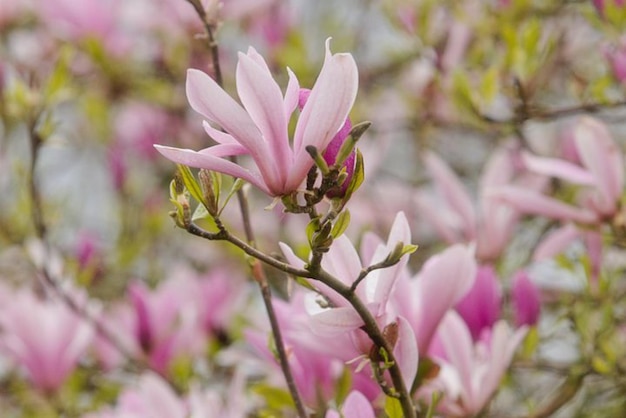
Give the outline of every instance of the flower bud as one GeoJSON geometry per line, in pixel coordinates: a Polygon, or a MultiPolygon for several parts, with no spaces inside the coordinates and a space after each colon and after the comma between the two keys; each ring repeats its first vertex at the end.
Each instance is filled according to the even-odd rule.
{"type": "Polygon", "coordinates": [[[540,312],[540,293],[525,271],[518,271],[514,277],[511,290],[511,294],[514,307],[515,321],[517,326],[528,325],[532,326],[537,324],[540,312]]]}

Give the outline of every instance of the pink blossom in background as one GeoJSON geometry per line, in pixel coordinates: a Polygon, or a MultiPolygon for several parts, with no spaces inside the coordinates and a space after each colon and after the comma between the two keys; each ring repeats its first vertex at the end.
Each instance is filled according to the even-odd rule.
{"type": "Polygon", "coordinates": [[[516,326],[520,327],[525,325],[532,326],[536,325],[538,322],[541,308],[540,293],[538,288],[532,281],[526,272],[522,270],[516,273],[512,279],[511,294],[514,310],[516,326]]]}
{"type": "Polygon", "coordinates": [[[606,9],[608,7],[620,8],[626,5],[626,1],[622,0],[591,0],[596,9],[598,13],[601,17],[605,17],[606,9]]]}
{"type": "Polygon", "coordinates": [[[205,343],[199,327],[199,314],[196,306],[189,304],[184,292],[184,282],[169,280],[153,291],[149,290],[144,284],[137,282],[131,284],[128,292],[133,309],[132,330],[137,348],[147,355],[150,365],[159,372],[166,374],[173,361],[180,356],[190,355],[199,351],[205,343]]]}
{"type": "Polygon", "coordinates": [[[582,166],[559,159],[535,156],[528,153],[524,154],[524,162],[530,171],[547,176],[554,176],[583,187],[578,194],[579,206],[573,206],[539,193],[514,186],[505,186],[493,191],[491,196],[512,206],[520,212],[544,216],[549,218],[586,224],[595,224],[615,216],[618,210],[624,184],[624,172],[623,153],[614,141],[605,125],[598,120],[587,116],[579,118],[573,128],[574,140],[582,166]]]}
{"type": "Polygon", "coordinates": [[[72,41],[82,41],[92,38],[102,41],[108,52],[120,56],[128,51],[129,41],[123,34],[118,21],[122,3],[118,0],[83,0],[79,1],[69,0],[50,0],[39,3],[36,9],[40,14],[41,19],[46,23],[52,33],[72,41]]]}
{"type": "Polygon", "coordinates": [[[196,152],[191,150],[157,146],[157,150],[169,159],[178,163],[220,172],[244,179],[268,194],[275,196],[287,195],[297,190],[303,182],[313,162],[305,147],[311,145],[322,151],[343,125],[356,97],[358,73],[354,60],[350,54],[331,54],[327,41],[325,62],[309,98],[299,117],[292,146],[288,137],[288,121],[298,102],[299,84],[294,74],[289,70],[289,82],[284,98],[263,58],[251,47],[246,54],[240,53],[237,68],[237,88],[243,107],[226,94],[209,76],[197,70],[189,70],[187,80],[187,96],[192,107],[209,121],[221,126],[227,132],[222,132],[205,122],[206,132],[220,144],[196,152]],[[235,164],[223,157],[249,154],[257,168],[248,169],[235,164]]]}
{"type": "Polygon", "coordinates": [[[543,183],[527,176],[517,174],[515,167],[516,151],[509,148],[501,148],[495,152],[487,163],[480,182],[478,205],[475,204],[458,177],[445,162],[433,153],[429,152],[424,156],[424,162],[437,190],[437,196],[419,191],[415,198],[419,216],[426,218],[432,225],[438,234],[448,243],[469,242],[475,241],[477,258],[484,262],[495,261],[507,247],[519,220],[519,212],[510,206],[493,198],[490,193],[492,189],[502,187],[509,184],[522,184],[531,190],[541,189],[543,183]]]}
{"type": "Polygon", "coordinates": [[[168,137],[173,134],[174,130],[172,126],[174,122],[164,109],[149,104],[138,102],[132,102],[123,106],[116,115],[114,123],[115,127],[115,136],[117,140],[123,148],[119,151],[133,150],[138,156],[153,159],[157,154],[154,149],[154,144],[172,140],[168,137]]]}
{"type": "Polygon", "coordinates": [[[609,46],[604,49],[604,54],[607,61],[609,65],[615,79],[622,83],[626,81],[626,38],[622,37],[616,45],[609,46]]]}
{"type": "Polygon", "coordinates": [[[160,377],[152,373],[144,373],[139,379],[134,386],[127,387],[120,395],[116,406],[96,413],[90,414],[84,418],[188,418],[188,409],[184,400],[178,397],[172,388],[160,377]]]}
{"type": "Polygon", "coordinates": [[[468,327],[474,341],[478,340],[481,334],[484,329],[490,329],[497,320],[500,319],[502,300],[502,296],[501,287],[497,275],[493,266],[487,265],[478,268],[477,276],[473,286],[463,299],[456,304],[455,309],[463,319],[468,327]]]}
{"type": "Polygon", "coordinates": [[[23,367],[34,386],[43,391],[53,391],[59,388],[74,370],[79,360],[88,348],[93,336],[93,330],[88,324],[78,317],[63,303],[54,299],[41,300],[28,290],[22,289],[14,292],[0,308],[0,325],[2,330],[0,342],[0,349],[12,357],[16,363],[23,367]]]}
{"type": "Polygon", "coordinates": [[[438,344],[435,344],[436,349],[428,353],[439,364],[440,370],[437,377],[419,390],[418,395],[426,400],[431,399],[432,392],[443,392],[444,396],[438,407],[439,412],[447,416],[464,417],[475,416],[485,407],[496,391],[513,357],[514,352],[526,334],[525,326],[513,332],[504,321],[497,321],[489,332],[483,333],[479,341],[473,342],[470,332],[462,318],[455,312],[449,311],[437,331],[438,344]]]}

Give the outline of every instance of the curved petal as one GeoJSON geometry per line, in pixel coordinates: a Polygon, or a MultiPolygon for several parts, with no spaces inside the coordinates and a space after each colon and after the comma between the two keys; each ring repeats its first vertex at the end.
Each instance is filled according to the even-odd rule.
{"type": "Polygon", "coordinates": [[[301,184],[313,162],[305,147],[311,145],[315,147],[322,152],[337,132],[343,125],[355,100],[358,87],[358,72],[355,61],[351,55],[346,53],[331,54],[329,47],[330,38],[326,43],[326,55],[324,65],[298,120],[294,137],[294,166],[288,182],[288,189],[295,189],[301,184]]]}
{"type": "Polygon", "coordinates": [[[476,216],[473,202],[462,184],[456,175],[441,158],[431,152],[427,152],[424,158],[424,162],[439,192],[452,209],[457,213],[463,221],[463,229],[466,240],[472,240],[475,236],[476,216]]]}
{"type": "Polygon", "coordinates": [[[203,155],[208,155],[216,157],[220,157],[239,155],[247,154],[248,150],[241,145],[237,143],[231,144],[221,144],[203,149],[196,152],[203,155]]]}
{"type": "Polygon", "coordinates": [[[592,212],[569,205],[534,191],[512,186],[504,186],[488,192],[486,196],[495,198],[512,206],[517,210],[526,214],[542,215],[554,219],[579,222],[589,224],[597,221],[597,216],[592,212]]]}
{"type": "Polygon", "coordinates": [[[417,318],[410,318],[415,321],[413,325],[416,335],[420,352],[426,352],[433,336],[440,322],[444,316],[472,287],[476,277],[477,265],[471,248],[457,243],[443,252],[432,257],[425,263],[417,278],[419,303],[419,313],[417,318]]]}
{"type": "Polygon", "coordinates": [[[396,358],[404,379],[406,387],[410,389],[417,374],[419,357],[417,344],[415,335],[408,321],[402,317],[398,317],[398,343],[394,350],[394,355],[396,358]]]}
{"type": "MultiPolygon", "coordinates": [[[[369,400],[360,392],[356,391],[352,391],[346,398],[344,403],[341,409],[342,413],[345,418],[375,418],[375,414],[369,400]]],[[[327,414],[326,418],[328,418],[327,414]]]]}
{"type": "Polygon", "coordinates": [[[609,132],[604,124],[590,117],[582,117],[574,130],[575,141],[581,159],[583,163],[595,177],[596,183],[604,198],[605,210],[609,211],[613,210],[623,191],[624,183],[624,165],[622,153],[617,144],[613,141],[609,132]]]}
{"type": "Polygon", "coordinates": [[[526,152],[522,152],[522,159],[527,169],[535,173],[553,177],[557,177],[576,184],[585,185],[594,185],[594,178],[590,172],[576,165],[560,159],[540,157],[526,152]]]}
{"type": "Polygon", "coordinates": [[[193,167],[216,171],[236,177],[247,181],[254,185],[266,193],[271,194],[265,183],[255,173],[251,172],[246,169],[231,162],[212,155],[208,155],[191,150],[155,145],[155,147],[163,156],[172,161],[181,164],[193,167]]]}
{"type": "Polygon", "coordinates": [[[249,150],[258,167],[260,172],[264,179],[272,179],[274,170],[273,160],[257,126],[245,110],[234,100],[210,77],[202,71],[191,69],[187,71],[186,88],[186,94],[191,107],[207,119],[218,124],[238,142],[249,150]]]}
{"type": "Polygon", "coordinates": [[[539,261],[553,257],[563,252],[571,243],[582,235],[582,231],[573,224],[569,223],[562,227],[550,232],[540,243],[535,250],[532,257],[533,261],[539,261]]]}
{"type": "Polygon", "coordinates": [[[234,139],[231,135],[224,132],[220,130],[213,128],[207,121],[203,121],[203,127],[206,133],[213,139],[217,142],[221,144],[227,144],[236,143],[240,143],[234,139]]]}
{"type": "Polygon", "coordinates": [[[274,187],[278,189],[284,187],[291,164],[292,157],[287,130],[287,121],[285,116],[282,93],[266,65],[259,64],[258,59],[254,59],[249,56],[240,53],[236,71],[237,89],[243,105],[258,128],[274,159],[273,169],[276,183],[274,187]]]}

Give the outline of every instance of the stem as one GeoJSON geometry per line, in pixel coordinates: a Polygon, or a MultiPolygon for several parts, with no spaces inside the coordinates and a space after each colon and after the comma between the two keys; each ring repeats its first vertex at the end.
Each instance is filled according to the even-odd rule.
{"type": "Polygon", "coordinates": [[[384,337],[374,317],[366,306],[352,290],[349,286],[344,285],[341,281],[321,269],[318,273],[319,280],[326,284],[336,291],[349,302],[363,320],[364,324],[363,329],[375,345],[384,349],[391,363],[389,373],[395,388],[398,393],[403,412],[405,418],[416,418],[416,412],[411,400],[409,392],[404,382],[401,371],[393,353],[393,348],[384,337]]]}
{"type": "Polygon", "coordinates": [[[531,418],[546,418],[550,416],[573,398],[582,386],[586,373],[569,376],[558,389],[555,395],[537,411],[529,416],[531,418]]]}
{"type": "Polygon", "coordinates": [[[44,220],[42,202],[35,174],[39,153],[43,140],[36,130],[36,117],[29,127],[30,153],[31,160],[29,168],[28,187],[32,206],[31,214],[36,236],[42,243],[44,250],[43,262],[37,268],[43,281],[69,309],[93,327],[97,334],[105,339],[127,359],[136,363],[142,368],[150,368],[143,357],[139,357],[123,344],[88,308],[87,304],[78,303],[62,286],[59,279],[53,275],[47,267],[50,248],[47,238],[47,227],[44,220]]]}
{"type": "MultiPolygon", "coordinates": [[[[284,376],[290,393],[293,400],[299,417],[304,418],[307,416],[290,367],[281,331],[272,302],[272,296],[270,287],[267,278],[258,258],[254,258],[251,267],[253,277],[260,287],[262,297],[269,319],[282,372],[284,376]]],[[[254,234],[250,220],[249,207],[247,197],[243,189],[239,189],[237,193],[238,200],[247,242],[250,248],[256,250],[254,234]]],[[[233,161],[236,162],[236,157],[232,157],[233,161]]]]}
{"type": "Polygon", "coordinates": [[[211,60],[214,72],[215,81],[221,88],[223,85],[223,81],[220,63],[219,60],[219,47],[214,35],[215,27],[215,23],[209,21],[207,14],[199,0],[186,0],[191,4],[202,22],[208,41],[208,45],[211,55],[211,60]]]}
{"type": "Polygon", "coordinates": [[[383,335],[375,319],[367,307],[358,297],[353,290],[331,274],[320,268],[313,271],[299,269],[270,256],[249,245],[227,231],[215,233],[208,232],[192,223],[187,229],[188,233],[210,240],[225,240],[236,246],[252,257],[279,270],[292,275],[319,281],[327,285],[347,300],[363,320],[363,329],[375,345],[385,350],[391,363],[389,373],[400,400],[405,418],[416,418],[416,413],[398,365],[393,354],[393,349],[383,335]]]}

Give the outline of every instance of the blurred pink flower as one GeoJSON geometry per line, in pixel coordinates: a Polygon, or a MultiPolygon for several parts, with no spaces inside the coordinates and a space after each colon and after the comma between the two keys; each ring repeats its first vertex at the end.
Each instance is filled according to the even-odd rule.
{"type": "Polygon", "coordinates": [[[115,129],[115,137],[123,149],[122,152],[129,149],[135,151],[142,157],[152,158],[158,155],[154,149],[154,144],[165,141],[173,130],[172,129],[173,120],[164,109],[144,103],[138,102],[133,102],[123,106],[117,114],[114,121],[115,129]]]}
{"type": "Polygon", "coordinates": [[[586,187],[578,195],[581,207],[576,207],[539,193],[513,186],[503,186],[492,192],[493,197],[509,204],[520,212],[545,216],[549,218],[586,224],[594,224],[613,217],[617,213],[624,186],[624,166],[622,152],[614,141],[605,125],[601,121],[585,116],[578,119],[573,131],[574,139],[582,167],[563,160],[536,156],[527,153],[523,155],[524,162],[530,171],[544,175],[557,177],[575,184],[586,187]]]}
{"type": "Polygon", "coordinates": [[[489,332],[483,333],[481,339],[474,344],[470,332],[465,323],[456,312],[450,311],[443,320],[437,332],[438,348],[429,353],[440,366],[439,375],[418,392],[418,396],[430,401],[432,392],[443,392],[444,396],[438,406],[438,411],[446,416],[463,417],[476,416],[487,404],[496,391],[512,359],[514,352],[527,332],[525,326],[513,332],[504,321],[498,321],[489,332]]]}
{"type": "Polygon", "coordinates": [[[25,368],[30,379],[37,388],[44,391],[52,391],[58,389],[72,372],[91,341],[93,334],[91,327],[60,302],[55,300],[41,300],[27,290],[19,290],[6,300],[0,310],[0,325],[2,329],[0,348],[14,358],[16,362],[25,368]]]}
{"type": "Polygon", "coordinates": [[[606,17],[606,7],[620,8],[626,6],[626,0],[592,0],[593,4],[595,7],[598,13],[601,17],[606,17]]]}
{"type": "Polygon", "coordinates": [[[122,2],[118,0],[83,0],[79,1],[69,0],[50,0],[39,3],[36,9],[54,34],[73,41],[81,41],[91,38],[99,39],[110,53],[120,55],[128,51],[129,41],[123,35],[118,21],[122,2]]]}
{"type": "Polygon", "coordinates": [[[540,294],[538,289],[531,280],[526,272],[522,270],[516,273],[513,278],[511,290],[511,294],[515,317],[516,326],[520,327],[524,325],[532,326],[536,325],[539,319],[540,311],[540,294]]]}
{"type": "Polygon", "coordinates": [[[168,280],[152,292],[142,283],[136,282],[131,285],[128,291],[133,309],[132,324],[132,332],[138,349],[147,355],[150,364],[156,371],[166,374],[173,361],[180,356],[192,354],[198,352],[205,343],[200,328],[197,307],[190,304],[180,280],[168,280]]]}
{"type": "Polygon", "coordinates": [[[296,76],[289,70],[289,83],[284,97],[263,58],[251,47],[246,54],[240,53],[237,68],[237,88],[243,107],[235,101],[204,72],[189,69],[187,79],[187,96],[192,107],[209,121],[220,125],[224,133],[205,122],[205,131],[220,144],[198,151],[160,146],[155,146],[166,158],[181,164],[217,171],[244,179],[272,196],[286,195],[298,190],[314,162],[304,148],[310,145],[323,151],[344,123],[356,97],[358,81],[358,72],[354,60],[350,54],[331,54],[327,40],[325,62],[307,103],[300,114],[295,130],[293,145],[289,142],[288,131],[289,120],[298,103],[299,85],[296,76]],[[257,168],[249,170],[234,163],[223,157],[242,154],[250,154],[257,168]]]}
{"type": "Polygon", "coordinates": [[[369,400],[364,395],[357,391],[352,391],[346,398],[339,412],[332,410],[327,411],[325,418],[375,418],[375,413],[369,400]]]}
{"type": "Polygon", "coordinates": [[[184,400],[178,397],[171,387],[160,377],[152,373],[145,373],[139,379],[138,383],[133,387],[126,387],[119,397],[117,405],[113,408],[106,409],[100,412],[90,414],[84,418],[188,418],[188,409],[184,400]]]}
{"type": "Polygon", "coordinates": [[[626,37],[622,37],[618,42],[617,45],[613,45],[605,48],[604,53],[605,57],[609,64],[612,71],[613,75],[617,81],[621,83],[626,82],[626,37]]]}
{"type": "Polygon", "coordinates": [[[426,167],[435,184],[439,198],[436,204],[431,195],[420,191],[415,197],[419,215],[425,217],[433,226],[439,235],[448,243],[477,242],[476,254],[478,259],[486,262],[496,260],[505,249],[513,233],[519,218],[519,211],[493,198],[489,193],[491,189],[514,183],[521,183],[532,189],[540,188],[542,184],[527,176],[516,176],[515,163],[516,151],[502,147],[494,153],[488,162],[481,179],[477,208],[460,180],[445,162],[433,153],[429,152],[423,157],[426,167]]]}
{"type": "Polygon", "coordinates": [[[484,329],[490,329],[496,321],[500,318],[502,300],[501,287],[495,269],[490,265],[486,265],[478,268],[477,276],[473,286],[467,294],[456,304],[455,309],[463,319],[468,327],[474,341],[478,340],[481,334],[484,329]]]}

